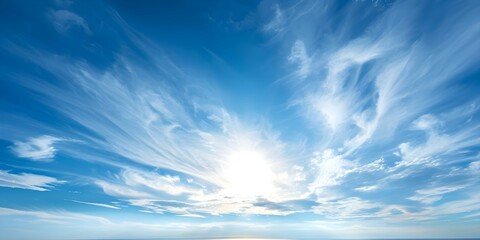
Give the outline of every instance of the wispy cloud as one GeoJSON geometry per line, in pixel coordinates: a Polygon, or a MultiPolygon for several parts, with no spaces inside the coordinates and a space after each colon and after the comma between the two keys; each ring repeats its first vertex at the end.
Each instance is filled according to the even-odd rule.
{"type": "Polygon", "coordinates": [[[400,155],[403,159],[395,165],[398,167],[421,164],[434,165],[442,164],[439,162],[442,156],[449,155],[453,155],[466,148],[480,144],[480,137],[475,133],[480,129],[480,125],[468,125],[465,129],[449,134],[444,134],[440,133],[437,125],[440,125],[439,120],[431,115],[424,115],[413,122],[413,126],[418,129],[425,131],[427,138],[423,144],[418,144],[414,147],[410,142],[402,143],[398,146],[400,155]]]}
{"type": "Polygon", "coordinates": [[[116,184],[104,181],[96,181],[95,183],[102,188],[105,193],[109,195],[117,197],[134,198],[148,198],[152,197],[150,194],[136,190],[133,188],[126,186],[116,184]]]}
{"type": "Polygon", "coordinates": [[[442,195],[448,193],[456,191],[462,189],[466,187],[465,185],[459,185],[457,186],[444,186],[433,188],[432,188],[417,190],[415,195],[408,198],[407,199],[421,202],[425,204],[429,204],[433,203],[442,199],[442,195]]]}
{"type": "Polygon", "coordinates": [[[322,153],[317,154],[312,160],[312,164],[317,171],[314,175],[316,176],[314,181],[308,186],[313,192],[317,192],[317,194],[321,194],[322,188],[333,186],[339,184],[341,179],[345,176],[354,168],[354,164],[338,155],[336,155],[332,149],[327,149],[322,153]]]}
{"type": "Polygon", "coordinates": [[[298,64],[298,68],[297,73],[300,78],[306,78],[310,74],[311,68],[311,59],[308,55],[306,50],[305,45],[302,40],[296,40],[291,50],[291,53],[288,59],[290,62],[298,64]]]}
{"type": "Polygon", "coordinates": [[[46,221],[59,223],[66,222],[79,221],[90,222],[92,221],[103,224],[107,224],[112,223],[108,219],[101,217],[94,216],[83,214],[75,213],[64,211],[51,212],[41,211],[37,211],[23,210],[8,208],[0,208],[0,215],[15,216],[27,216],[34,217],[41,220],[46,221]]]}
{"type": "Polygon", "coordinates": [[[356,191],[365,192],[373,191],[379,188],[378,187],[377,185],[369,185],[371,186],[366,186],[355,188],[356,191]]]}
{"type": "Polygon", "coordinates": [[[49,10],[48,15],[53,25],[57,31],[61,33],[65,33],[70,29],[75,26],[78,26],[88,34],[91,34],[91,31],[86,21],[81,17],[73,12],[66,10],[49,10]]]}
{"type": "Polygon", "coordinates": [[[47,135],[43,135],[38,137],[30,138],[25,141],[15,141],[11,147],[12,152],[16,155],[21,158],[26,158],[35,161],[52,161],[56,154],[57,150],[54,145],[57,142],[62,140],[62,139],[55,137],[47,135]]]}
{"type": "Polygon", "coordinates": [[[121,209],[118,207],[113,205],[101,203],[87,202],[82,201],[72,200],[73,202],[89,205],[101,207],[113,209],[121,209]]]}
{"type": "Polygon", "coordinates": [[[12,188],[18,188],[39,191],[48,191],[56,185],[65,183],[65,181],[59,180],[55,178],[47,176],[27,173],[18,173],[20,174],[11,173],[8,171],[0,170],[0,186],[12,188]]]}
{"type": "Polygon", "coordinates": [[[371,210],[379,209],[380,205],[367,200],[364,200],[357,197],[347,198],[335,199],[324,201],[319,201],[319,205],[313,208],[314,212],[323,215],[334,218],[356,218],[360,217],[365,218],[372,217],[372,213],[371,210]]]}
{"type": "Polygon", "coordinates": [[[266,31],[279,32],[283,31],[285,18],[283,12],[278,4],[276,4],[274,8],[274,14],[270,21],[265,25],[263,29],[266,31]]]}

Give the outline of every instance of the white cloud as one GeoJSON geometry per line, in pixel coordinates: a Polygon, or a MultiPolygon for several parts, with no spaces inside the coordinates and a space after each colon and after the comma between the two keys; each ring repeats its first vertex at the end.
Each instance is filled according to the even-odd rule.
{"type": "Polygon", "coordinates": [[[105,193],[112,196],[128,198],[147,198],[151,197],[151,195],[147,193],[136,190],[133,188],[127,186],[115,184],[104,181],[97,180],[99,181],[95,181],[95,184],[101,187],[105,193]]]}
{"type": "MultiPolygon", "coordinates": [[[[315,121],[322,121],[331,131],[332,136],[340,131],[343,127],[355,124],[360,133],[351,139],[347,138],[344,142],[346,151],[352,151],[357,148],[367,140],[373,134],[378,120],[375,116],[375,112],[367,107],[368,99],[363,90],[371,87],[372,79],[362,79],[357,75],[351,75],[350,72],[361,66],[377,59],[385,55],[395,45],[390,45],[386,40],[375,42],[366,36],[352,41],[345,46],[320,59],[315,59],[315,61],[320,61],[326,58],[326,63],[314,63],[314,59],[309,58],[305,53],[303,58],[297,57],[304,60],[302,65],[304,70],[309,69],[311,65],[327,65],[326,76],[316,76],[324,80],[321,82],[314,81],[310,87],[303,89],[300,99],[295,100],[305,105],[309,117],[313,116],[315,121]]],[[[302,51],[297,50],[297,55],[302,57],[302,51]]],[[[349,128],[349,132],[356,133],[349,128]]],[[[350,134],[344,137],[350,137],[350,134]]]]}
{"type": "Polygon", "coordinates": [[[292,169],[293,171],[293,179],[291,179],[295,182],[301,182],[306,180],[306,176],[304,167],[296,165],[294,165],[292,169]]]}
{"type": "Polygon", "coordinates": [[[87,34],[91,34],[90,28],[89,27],[87,23],[83,18],[76,14],[70,11],[66,10],[51,10],[48,14],[56,30],[61,33],[65,33],[74,26],[78,26],[84,30],[87,34]]]}
{"type": "Polygon", "coordinates": [[[150,212],[154,213],[163,214],[167,212],[180,216],[196,216],[194,217],[209,215],[217,216],[221,215],[230,214],[253,215],[271,215],[284,216],[298,212],[304,212],[305,210],[301,209],[287,208],[283,207],[281,208],[277,208],[266,206],[258,206],[255,200],[244,200],[234,199],[219,195],[206,195],[204,199],[196,199],[199,201],[192,201],[186,202],[163,200],[141,199],[133,199],[128,201],[134,206],[138,206],[143,208],[150,212]]]}
{"type": "Polygon", "coordinates": [[[140,199],[133,199],[129,201],[132,206],[136,206],[144,208],[147,211],[152,213],[163,214],[166,212],[177,215],[177,216],[190,217],[203,218],[203,216],[197,213],[192,213],[197,211],[188,204],[183,202],[173,201],[169,200],[165,201],[160,200],[140,199]]]}
{"type": "Polygon", "coordinates": [[[453,154],[465,148],[478,145],[480,142],[480,138],[475,136],[476,132],[474,131],[480,128],[478,126],[471,128],[466,128],[451,135],[445,134],[440,134],[431,129],[427,133],[427,139],[425,143],[417,145],[408,142],[400,144],[398,147],[400,155],[402,159],[395,167],[390,170],[405,166],[417,165],[421,164],[428,165],[438,165],[441,158],[439,157],[447,155],[453,154]]]}
{"type": "Polygon", "coordinates": [[[304,42],[300,40],[296,40],[292,48],[291,47],[291,52],[289,57],[288,60],[292,63],[297,63],[298,65],[297,75],[301,78],[305,78],[308,77],[311,71],[311,64],[312,60],[311,59],[308,55],[304,42]]]}
{"type": "Polygon", "coordinates": [[[18,188],[39,191],[48,191],[56,185],[65,183],[65,181],[58,180],[55,178],[47,176],[34,174],[25,173],[15,174],[8,171],[0,170],[0,186],[14,188],[18,188]]]}
{"type": "MultiPolygon", "coordinates": [[[[465,214],[473,212],[480,210],[480,196],[476,191],[471,194],[461,199],[453,200],[437,205],[430,206],[426,207],[420,211],[411,212],[407,210],[403,207],[402,214],[397,216],[391,216],[395,218],[402,220],[406,220],[410,219],[415,220],[422,220],[437,219],[441,217],[446,215],[457,214],[465,214]]],[[[441,199],[441,195],[437,195],[459,190],[464,186],[452,186],[450,187],[440,187],[429,190],[425,190],[425,194],[419,194],[415,201],[422,201],[426,204],[430,204],[437,201],[441,199]]]]}
{"type": "Polygon", "coordinates": [[[73,202],[89,205],[101,207],[113,209],[120,209],[119,207],[107,204],[100,203],[88,202],[73,200],[72,200],[73,202]]]}
{"type": "Polygon", "coordinates": [[[62,140],[62,139],[52,136],[44,135],[39,137],[33,138],[29,138],[26,142],[19,141],[15,141],[11,147],[12,152],[19,157],[23,158],[27,158],[34,161],[52,161],[57,151],[57,150],[54,146],[55,143],[62,140]]]}
{"type": "Polygon", "coordinates": [[[442,199],[442,195],[452,192],[457,191],[466,187],[465,185],[459,185],[457,186],[443,186],[432,188],[417,190],[415,195],[407,198],[408,199],[414,201],[418,201],[425,204],[431,204],[442,199]]]}
{"type": "Polygon", "coordinates": [[[373,191],[377,189],[378,189],[378,185],[369,185],[371,186],[366,186],[355,188],[354,190],[362,192],[368,192],[373,191]]]}
{"type": "Polygon", "coordinates": [[[276,5],[275,6],[275,14],[269,23],[268,23],[264,26],[264,30],[268,32],[281,32],[283,29],[284,21],[285,21],[283,12],[278,4],[276,5]]]}
{"type": "Polygon", "coordinates": [[[350,197],[348,198],[344,198],[336,199],[325,201],[318,201],[318,205],[313,207],[314,213],[327,216],[328,217],[340,219],[349,218],[365,218],[374,217],[371,211],[379,209],[382,205],[366,200],[361,199],[357,197],[350,197]]]}
{"type": "Polygon", "coordinates": [[[420,117],[412,123],[415,128],[415,129],[422,130],[429,130],[433,129],[442,123],[434,116],[430,114],[425,114],[420,117]]]}
{"type": "Polygon", "coordinates": [[[473,172],[475,173],[479,173],[480,171],[480,161],[474,161],[475,162],[471,162],[469,165],[468,169],[473,172]]]}
{"type": "Polygon", "coordinates": [[[9,208],[0,208],[0,215],[9,216],[28,216],[37,218],[44,221],[60,223],[70,222],[74,221],[91,222],[95,222],[103,224],[109,224],[111,223],[108,219],[101,217],[94,216],[82,214],[63,211],[51,212],[41,211],[21,210],[9,208]]]}
{"type": "Polygon", "coordinates": [[[382,158],[380,158],[364,165],[357,167],[351,171],[354,172],[360,172],[358,173],[367,172],[373,172],[380,171],[385,169],[384,159],[382,158]]]}
{"type": "Polygon", "coordinates": [[[473,192],[470,196],[457,200],[450,201],[442,204],[433,208],[430,210],[432,215],[436,215],[437,216],[441,215],[445,215],[461,213],[469,213],[475,211],[479,211],[480,209],[480,194],[477,192],[473,192]]]}
{"type": "Polygon", "coordinates": [[[343,177],[347,175],[352,168],[353,170],[354,164],[344,159],[340,156],[335,154],[332,149],[326,149],[322,154],[318,153],[311,161],[316,176],[313,182],[309,184],[309,189],[313,192],[317,192],[317,195],[326,187],[337,185],[343,177]]]}
{"type": "MultiPolygon", "coordinates": [[[[321,154],[317,154],[311,161],[313,168],[309,171],[315,176],[313,181],[309,183],[308,187],[311,192],[315,192],[317,196],[321,194],[325,188],[341,184],[343,179],[350,174],[357,173],[359,174],[380,171],[384,170],[384,162],[383,158],[378,159],[363,165],[344,159],[342,155],[338,155],[331,149],[327,149],[321,154]]],[[[379,186],[369,186],[362,188],[358,188],[355,190],[364,191],[370,191],[375,189],[379,186]]]]}
{"type": "Polygon", "coordinates": [[[128,185],[134,187],[146,187],[150,189],[155,191],[164,192],[170,195],[175,195],[188,194],[190,195],[201,194],[203,193],[201,189],[195,189],[184,184],[180,182],[180,176],[160,175],[156,173],[152,172],[146,172],[131,170],[126,170],[122,172],[121,176],[124,182],[128,185]]]}

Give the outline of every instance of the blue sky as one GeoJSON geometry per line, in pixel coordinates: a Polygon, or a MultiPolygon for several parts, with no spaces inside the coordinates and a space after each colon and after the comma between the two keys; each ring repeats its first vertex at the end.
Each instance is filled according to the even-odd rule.
{"type": "Polygon", "coordinates": [[[174,1],[80,1],[53,1],[1,1],[0,9],[0,232],[5,239],[42,239],[192,237],[380,238],[429,237],[480,237],[480,43],[480,4],[476,1],[174,1]]]}

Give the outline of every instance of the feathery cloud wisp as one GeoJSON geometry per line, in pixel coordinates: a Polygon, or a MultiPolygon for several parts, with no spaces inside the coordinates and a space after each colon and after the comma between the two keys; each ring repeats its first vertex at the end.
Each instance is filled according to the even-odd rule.
{"type": "Polygon", "coordinates": [[[8,171],[0,170],[0,186],[12,188],[18,188],[39,191],[48,191],[56,185],[65,183],[65,181],[59,180],[55,178],[47,176],[34,174],[26,173],[15,174],[8,171]]]}
{"type": "Polygon", "coordinates": [[[63,139],[51,136],[45,135],[38,137],[26,139],[28,140],[23,142],[21,141],[15,141],[11,147],[12,152],[16,155],[21,158],[26,158],[35,161],[52,161],[57,151],[57,150],[54,146],[55,143],[63,139]]]}
{"type": "Polygon", "coordinates": [[[87,34],[91,34],[91,31],[87,23],[83,18],[76,14],[70,11],[66,10],[51,10],[48,14],[51,20],[53,25],[57,31],[61,33],[65,33],[74,26],[77,26],[83,29],[87,34]]]}

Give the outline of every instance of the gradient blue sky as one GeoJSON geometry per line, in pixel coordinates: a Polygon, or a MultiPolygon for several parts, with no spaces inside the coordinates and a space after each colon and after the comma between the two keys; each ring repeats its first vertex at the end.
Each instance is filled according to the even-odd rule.
{"type": "Polygon", "coordinates": [[[0,1],[0,232],[3,239],[45,239],[251,236],[301,238],[440,237],[480,237],[480,1],[178,1],[59,1],[0,1]]]}

